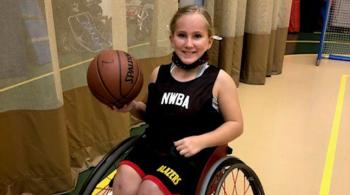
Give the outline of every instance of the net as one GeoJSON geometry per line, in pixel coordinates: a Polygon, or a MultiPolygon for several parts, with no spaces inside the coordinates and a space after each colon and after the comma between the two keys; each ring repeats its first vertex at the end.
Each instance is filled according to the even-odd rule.
{"type": "Polygon", "coordinates": [[[319,64],[322,58],[326,58],[338,60],[343,60],[350,61],[350,0],[329,0],[327,3],[327,11],[324,17],[324,22],[323,29],[321,35],[321,40],[320,47],[317,60],[317,64],[319,64]]]}

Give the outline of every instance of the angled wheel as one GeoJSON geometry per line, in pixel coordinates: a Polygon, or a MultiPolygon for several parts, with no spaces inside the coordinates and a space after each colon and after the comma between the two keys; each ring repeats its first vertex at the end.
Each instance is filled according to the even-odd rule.
{"type": "Polygon", "coordinates": [[[78,195],[88,195],[109,194],[112,190],[112,182],[114,177],[116,173],[116,166],[120,161],[124,159],[126,155],[132,148],[139,137],[140,136],[134,136],[128,138],[119,144],[115,147],[101,160],[90,174],[83,185],[78,195]]]}
{"type": "Polygon", "coordinates": [[[264,191],[260,181],[258,177],[254,171],[242,161],[234,157],[230,156],[226,156],[217,161],[212,167],[209,171],[203,182],[200,192],[200,195],[224,195],[228,194],[241,195],[264,195],[264,191]]]}

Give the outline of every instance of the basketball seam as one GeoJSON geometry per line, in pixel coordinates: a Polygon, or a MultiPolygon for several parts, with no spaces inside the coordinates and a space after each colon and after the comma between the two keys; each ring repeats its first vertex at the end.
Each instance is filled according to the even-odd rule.
{"type": "MultiPolygon", "coordinates": [[[[89,72],[91,72],[93,68],[94,68],[95,71],[93,72],[97,72],[97,77],[98,77],[99,77],[98,72],[96,70],[97,70],[97,64],[98,63],[94,63],[96,60],[96,58],[95,58],[88,69],[88,73],[87,80],[88,86],[93,96],[104,103],[105,104],[110,104],[110,102],[108,98],[106,98],[97,91],[99,90],[96,90],[93,86],[92,88],[93,83],[92,85],[89,79],[89,72]],[[96,66],[96,68],[95,70],[95,67],[91,66],[96,66]]],[[[97,82],[101,84],[100,79],[98,78],[96,80],[97,82]]],[[[95,78],[96,78],[96,77],[92,77],[95,78]]]]}
{"type": "MultiPolygon", "coordinates": [[[[106,86],[106,84],[103,79],[100,69],[99,62],[99,56],[97,56],[97,71],[99,79],[102,84],[102,86],[105,90],[108,95],[114,100],[117,98],[114,96],[113,95],[110,91],[106,86]]],[[[113,104],[116,102],[114,101],[110,102],[113,104]]]]}
{"type": "Polygon", "coordinates": [[[121,61],[121,57],[119,52],[117,50],[116,52],[118,56],[118,63],[119,63],[117,67],[119,68],[119,87],[120,91],[119,89],[120,95],[119,93],[120,97],[124,98],[122,90],[122,75],[123,77],[122,72],[121,63],[122,65],[121,61]]]}

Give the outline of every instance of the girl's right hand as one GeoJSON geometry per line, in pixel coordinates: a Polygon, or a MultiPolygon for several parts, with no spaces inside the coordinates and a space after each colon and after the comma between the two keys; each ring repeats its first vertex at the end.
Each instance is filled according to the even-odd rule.
{"type": "Polygon", "coordinates": [[[130,102],[131,103],[126,104],[122,107],[120,108],[115,107],[117,106],[113,106],[112,109],[113,110],[120,112],[130,112],[134,107],[136,103],[134,100],[130,102]]]}

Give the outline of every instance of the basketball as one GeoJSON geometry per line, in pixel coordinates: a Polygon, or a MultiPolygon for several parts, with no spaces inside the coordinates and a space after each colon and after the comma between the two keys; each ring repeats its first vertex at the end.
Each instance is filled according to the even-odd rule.
{"type": "Polygon", "coordinates": [[[118,50],[110,50],[102,50],[90,63],[87,72],[87,83],[90,90],[94,97],[98,99],[101,102],[110,107],[117,106],[115,107],[119,108],[135,99],[140,92],[143,84],[143,75],[139,67],[132,56],[124,51],[118,50]]]}

